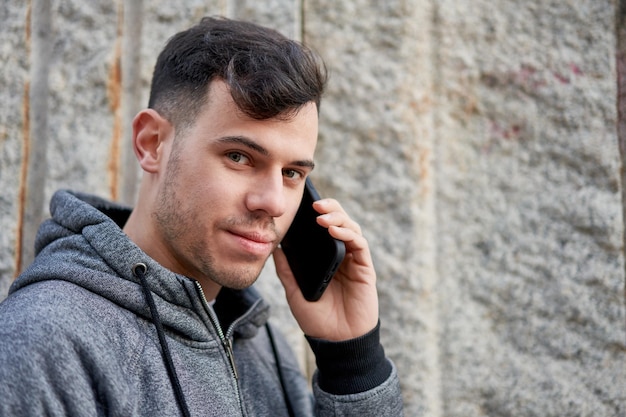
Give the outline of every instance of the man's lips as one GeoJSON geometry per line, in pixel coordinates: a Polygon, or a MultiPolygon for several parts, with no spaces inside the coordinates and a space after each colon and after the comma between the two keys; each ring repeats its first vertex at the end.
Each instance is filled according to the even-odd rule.
{"type": "Polygon", "coordinates": [[[246,252],[249,252],[260,255],[268,255],[272,249],[277,238],[276,235],[272,234],[255,231],[237,230],[229,230],[228,232],[235,237],[238,242],[246,252]]]}
{"type": "Polygon", "coordinates": [[[275,235],[253,231],[230,230],[230,233],[255,242],[260,243],[273,243],[276,239],[275,235]]]}

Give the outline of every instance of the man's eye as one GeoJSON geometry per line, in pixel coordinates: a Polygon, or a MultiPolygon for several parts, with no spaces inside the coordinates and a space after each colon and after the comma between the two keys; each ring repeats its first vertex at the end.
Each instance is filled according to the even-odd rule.
{"type": "Polygon", "coordinates": [[[283,175],[288,178],[291,179],[299,179],[302,175],[300,172],[292,169],[286,169],[284,170],[283,171],[283,175]]]}
{"type": "Polygon", "coordinates": [[[244,155],[238,152],[228,152],[226,155],[230,160],[236,163],[240,164],[244,164],[248,162],[248,158],[244,155]]]}

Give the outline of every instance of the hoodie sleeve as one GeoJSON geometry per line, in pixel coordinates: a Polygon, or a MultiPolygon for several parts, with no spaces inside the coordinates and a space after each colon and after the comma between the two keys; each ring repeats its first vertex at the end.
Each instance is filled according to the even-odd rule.
{"type": "Polygon", "coordinates": [[[117,399],[113,392],[104,388],[102,383],[95,380],[100,368],[89,351],[107,351],[104,346],[96,346],[74,336],[67,330],[78,325],[80,312],[51,292],[47,285],[43,284],[32,284],[36,291],[17,291],[0,304],[0,378],[0,416],[100,416],[117,409],[128,415],[131,411],[123,404],[116,404],[111,400],[123,402],[124,386],[122,381],[117,381],[119,387],[117,399]]]}
{"type": "Polygon", "coordinates": [[[398,376],[394,366],[392,364],[392,372],[388,379],[380,385],[370,390],[356,394],[336,395],[330,394],[322,390],[317,382],[317,374],[314,378],[313,388],[315,400],[315,415],[320,417],[331,416],[339,417],[343,416],[376,417],[401,417],[404,415],[398,376]]]}
{"type": "Polygon", "coordinates": [[[314,376],[313,387],[316,404],[316,414],[320,416],[350,416],[357,415],[361,417],[373,416],[380,417],[397,417],[403,415],[401,394],[398,375],[394,365],[385,355],[379,340],[379,325],[363,337],[341,342],[333,342],[306,337],[316,357],[317,370],[314,376]]]}
{"type": "Polygon", "coordinates": [[[74,356],[72,343],[59,334],[58,329],[51,325],[41,326],[34,320],[41,319],[37,314],[28,313],[15,320],[15,314],[6,313],[11,305],[10,301],[4,303],[0,312],[3,322],[0,328],[0,364],[0,415],[5,416],[39,415],[56,416],[83,415],[98,415],[95,410],[85,408],[89,397],[93,396],[84,386],[84,381],[80,374],[74,373],[76,363],[74,356]],[[84,401],[77,401],[80,397],[84,401]]]}

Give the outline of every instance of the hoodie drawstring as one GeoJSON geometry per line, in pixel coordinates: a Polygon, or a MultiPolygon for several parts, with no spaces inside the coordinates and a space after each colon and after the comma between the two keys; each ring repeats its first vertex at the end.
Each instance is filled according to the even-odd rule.
{"type": "Polygon", "coordinates": [[[162,323],[159,316],[157,309],[146,279],[145,274],[147,271],[147,266],[141,262],[132,267],[133,274],[139,278],[156,330],[161,347],[163,359],[167,369],[170,380],[172,384],[177,402],[184,417],[191,417],[188,408],[169,349],[162,323]]]}
{"type": "Polygon", "coordinates": [[[273,332],[269,323],[265,324],[266,329],[276,363],[278,375],[282,391],[285,398],[285,401],[288,413],[290,417],[294,417],[295,415],[289,394],[289,391],[287,390],[286,383],[285,379],[283,375],[281,362],[274,336],[273,337],[273,332]]]}

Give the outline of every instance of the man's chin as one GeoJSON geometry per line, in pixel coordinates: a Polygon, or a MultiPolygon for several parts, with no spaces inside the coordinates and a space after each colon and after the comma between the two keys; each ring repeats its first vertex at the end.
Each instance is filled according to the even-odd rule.
{"type": "Polygon", "coordinates": [[[261,272],[261,268],[246,268],[235,271],[224,272],[218,276],[214,281],[223,287],[235,290],[242,290],[251,286],[256,282],[261,272]]]}

